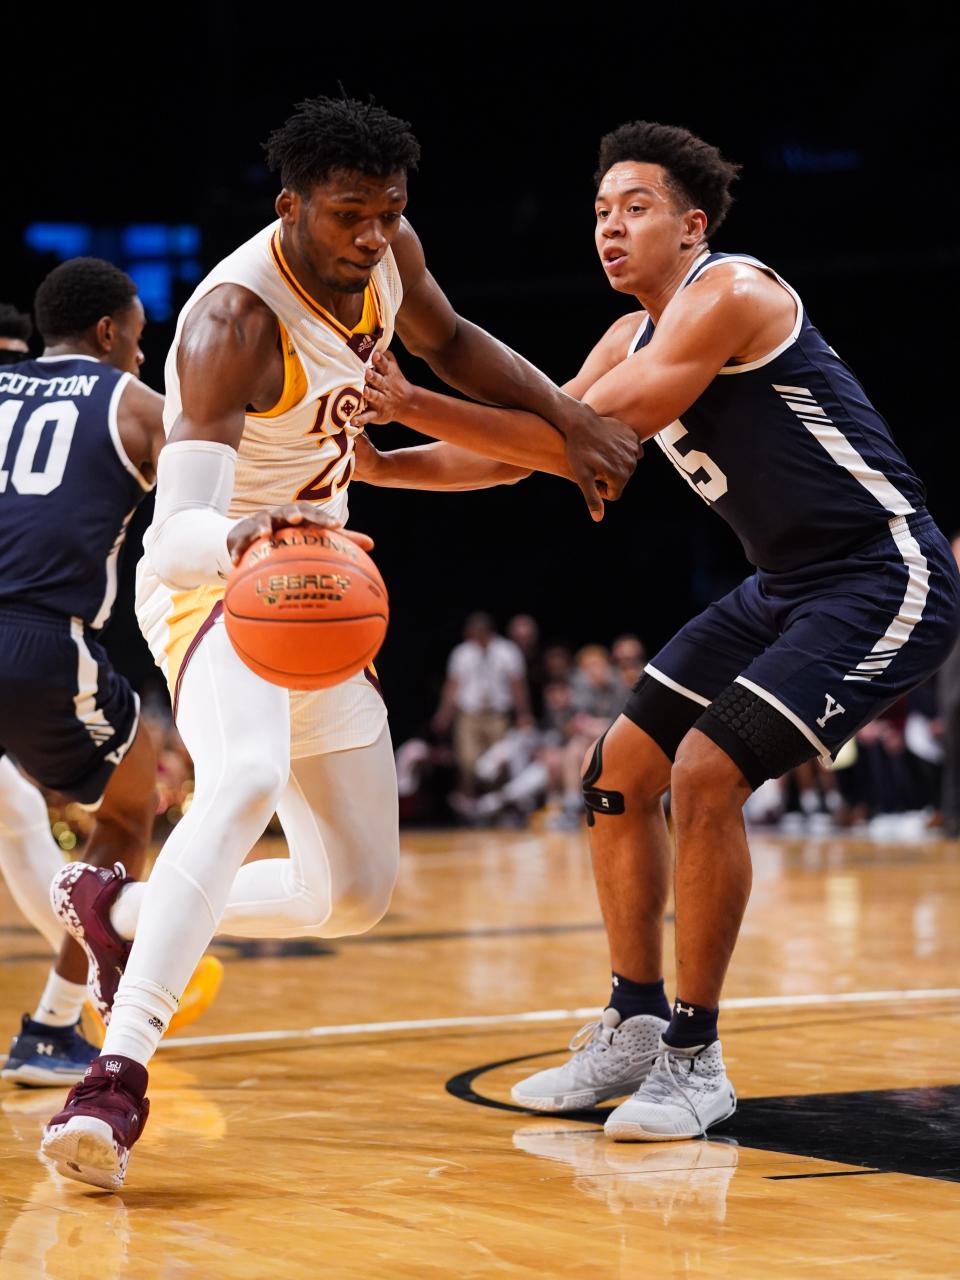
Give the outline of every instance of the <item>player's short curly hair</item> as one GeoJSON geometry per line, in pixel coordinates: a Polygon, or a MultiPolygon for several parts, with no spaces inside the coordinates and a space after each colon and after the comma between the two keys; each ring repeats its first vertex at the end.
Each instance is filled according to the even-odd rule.
{"type": "Polygon", "coordinates": [[[603,137],[600,144],[598,168],[595,178],[597,185],[613,165],[622,162],[632,162],[658,164],[666,171],[669,184],[684,207],[702,209],[707,216],[709,233],[716,231],[722,223],[733,201],[730,190],[740,171],[740,166],[724,159],[719,150],[696,136],[686,128],[642,121],[623,124],[603,137]]]}
{"type": "Polygon", "coordinates": [[[15,306],[5,303],[0,303],[0,338],[15,339],[28,342],[33,332],[33,323],[29,314],[19,312],[15,306]]]}
{"type": "Polygon", "coordinates": [[[408,122],[391,115],[372,100],[364,102],[344,97],[337,99],[321,96],[300,102],[294,112],[279,128],[273,131],[263,145],[269,170],[279,173],[284,187],[303,195],[336,170],[348,170],[379,177],[416,169],[420,155],[420,147],[408,122]]]}
{"type": "Polygon", "coordinates": [[[136,284],[126,273],[107,261],[91,257],[77,257],[62,263],[51,271],[38,288],[33,305],[37,328],[45,342],[77,336],[85,332],[105,316],[115,315],[131,306],[137,294],[136,284]]]}

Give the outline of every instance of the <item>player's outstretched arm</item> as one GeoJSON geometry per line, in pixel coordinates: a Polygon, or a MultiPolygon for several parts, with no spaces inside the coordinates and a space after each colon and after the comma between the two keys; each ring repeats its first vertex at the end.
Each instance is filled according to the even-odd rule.
{"type": "Polygon", "coordinates": [[[638,353],[616,365],[583,393],[583,398],[601,414],[613,416],[633,427],[643,441],[678,419],[730,361],[747,363],[770,352],[788,335],[795,320],[795,303],[781,286],[752,267],[732,264],[717,267],[675,296],[661,318],[652,341],[638,353]]]}
{"type": "Polygon", "coordinates": [[[397,449],[386,452],[378,451],[365,436],[361,435],[354,442],[357,464],[353,479],[376,486],[435,491],[468,491],[515,483],[529,475],[529,469],[512,466],[443,442],[397,449]]]}
{"type": "Polygon", "coordinates": [[[143,477],[145,485],[152,485],[155,480],[159,453],[165,441],[163,426],[163,397],[139,381],[136,377],[132,377],[124,389],[120,401],[118,413],[118,431],[127,456],[143,477]]]}
{"type": "Polygon", "coordinates": [[[526,470],[538,470],[575,480],[562,437],[543,419],[521,410],[501,409],[432,392],[406,381],[392,353],[376,353],[366,374],[365,398],[368,406],[353,422],[398,422],[466,451],[526,470]]]}
{"type": "Polygon", "coordinates": [[[594,519],[602,518],[603,498],[618,498],[636,465],[638,454],[635,435],[619,424],[612,428],[573,398],[565,394],[532,365],[482,329],[458,316],[432,276],[427,271],[420,242],[406,222],[393,247],[404,286],[404,300],[397,317],[397,332],[407,349],[425,360],[441,378],[456,389],[477,399],[527,410],[549,423],[562,435],[569,458],[569,473],[581,487],[594,519]]]}

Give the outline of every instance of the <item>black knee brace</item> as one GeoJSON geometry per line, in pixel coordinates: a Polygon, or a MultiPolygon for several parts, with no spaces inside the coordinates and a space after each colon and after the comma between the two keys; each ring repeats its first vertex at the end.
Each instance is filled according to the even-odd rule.
{"type": "Polygon", "coordinates": [[[745,686],[735,682],[720,693],[693,726],[708,737],[730,757],[754,789],[770,778],[779,778],[800,764],[817,756],[817,748],[778,710],[745,686]]]}
{"type": "Polygon", "coordinates": [[[587,812],[587,824],[592,827],[595,822],[594,812],[612,815],[622,815],[625,810],[625,801],[622,793],[618,791],[601,789],[594,786],[602,773],[602,748],[606,733],[604,733],[597,742],[589,765],[582,778],[582,792],[587,812]]]}

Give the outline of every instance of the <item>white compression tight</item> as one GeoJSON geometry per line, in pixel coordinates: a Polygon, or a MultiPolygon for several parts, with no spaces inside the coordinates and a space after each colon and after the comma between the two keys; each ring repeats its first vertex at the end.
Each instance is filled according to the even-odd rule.
{"type": "Polygon", "coordinates": [[[133,948],[115,1002],[103,1051],[147,1062],[213,932],[250,937],[342,936],[369,930],[386,912],[399,866],[396,777],[388,729],[370,746],[291,761],[288,693],[257,678],[237,659],[222,625],[215,626],[198,647],[181,685],[178,727],[195,765],[195,793],[190,809],[169,837],[144,888],[125,892],[142,894],[133,948]],[[291,856],[241,865],[276,810],[291,856]]]}
{"type": "Polygon", "coordinates": [[[50,904],[50,882],[63,866],[63,858],[50,830],[46,805],[40,792],[22,776],[9,759],[3,756],[0,760],[0,870],[18,907],[26,918],[45,938],[55,952],[59,952],[65,934],[50,904]]]}

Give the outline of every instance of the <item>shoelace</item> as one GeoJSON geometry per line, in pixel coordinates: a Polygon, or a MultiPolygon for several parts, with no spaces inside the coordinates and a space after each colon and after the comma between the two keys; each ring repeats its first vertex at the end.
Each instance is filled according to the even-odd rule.
{"type": "MultiPolygon", "coordinates": [[[[704,1127],[697,1109],[687,1096],[682,1084],[674,1073],[669,1050],[662,1050],[658,1055],[655,1065],[638,1093],[642,1093],[645,1100],[649,1098],[656,1102],[675,1101],[679,1099],[692,1115],[698,1127],[699,1132],[704,1133],[704,1127]]],[[[695,1061],[691,1059],[691,1073],[695,1061]]]]}
{"type": "Polygon", "coordinates": [[[106,1079],[102,1076],[98,1076],[92,1079],[82,1079],[73,1088],[73,1095],[71,1101],[81,1100],[93,1095],[102,1095],[105,1085],[110,1093],[122,1093],[132,1100],[135,1096],[116,1079],[106,1079]]]}
{"type": "Polygon", "coordinates": [[[604,1026],[600,1020],[595,1020],[586,1024],[577,1031],[570,1040],[568,1047],[573,1052],[587,1052],[597,1049],[605,1050],[612,1042],[616,1028],[604,1026]]]}
{"type": "Polygon", "coordinates": [[[149,1112],[149,1099],[139,1097],[119,1079],[106,1079],[102,1076],[89,1080],[83,1079],[74,1086],[70,1100],[70,1104],[81,1102],[94,1095],[102,1097],[105,1085],[111,1095],[120,1095],[123,1100],[134,1107],[137,1130],[134,1141],[142,1132],[149,1112]]]}
{"type": "MultiPolygon", "coordinates": [[[[573,1052],[585,1055],[595,1052],[604,1052],[612,1045],[615,1034],[620,1028],[605,1026],[600,1019],[586,1024],[577,1031],[569,1042],[568,1048],[573,1052]]],[[[640,1062],[654,1063],[659,1055],[659,1051],[655,1051],[639,1059],[640,1062]]]]}

